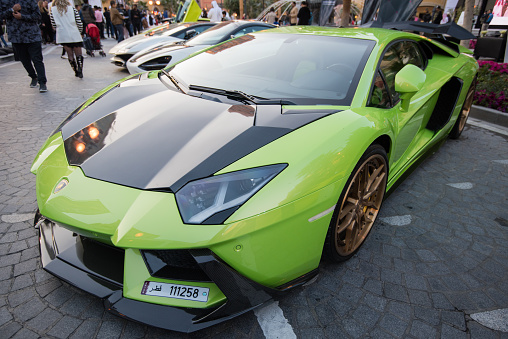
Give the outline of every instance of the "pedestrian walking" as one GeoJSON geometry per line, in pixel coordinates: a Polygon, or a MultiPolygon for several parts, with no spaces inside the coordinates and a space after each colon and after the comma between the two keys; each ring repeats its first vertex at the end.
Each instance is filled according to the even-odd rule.
{"type": "Polygon", "coordinates": [[[47,92],[47,82],[43,60],[42,49],[41,43],[42,39],[40,29],[38,24],[41,19],[41,14],[38,6],[36,2],[32,0],[2,0],[0,3],[0,20],[6,19],[8,37],[14,49],[16,59],[21,61],[31,80],[30,87],[33,88],[39,87],[40,93],[47,92]]]}
{"type": "Polygon", "coordinates": [[[41,13],[41,20],[40,27],[42,35],[43,41],[45,43],[52,43],[53,41],[53,27],[52,27],[50,18],[49,14],[48,5],[47,1],[41,0],[38,1],[38,6],[41,13]]]}
{"type": "Polygon", "coordinates": [[[135,35],[141,32],[141,13],[138,9],[136,4],[134,4],[133,7],[130,12],[131,12],[131,20],[133,28],[133,34],[135,35]]]}
{"type": "Polygon", "coordinates": [[[95,17],[96,21],[96,25],[98,28],[100,33],[100,37],[103,39],[105,39],[104,32],[104,17],[101,10],[101,7],[95,6],[94,5],[95,17]]]}
{"type": "Polygon", "coordinates": [[[83,46],[81,34],[83,27],[78,11],[70,4],[69,0],[53,0],[50,12],[51,24],[56,30],[56,39],[57,43],[62,45],[67,54],[69,63],[74,72],[76,77],[83,78],[83,63],[82,48],[83,46]]]}
{"type": "Polygon", "coordinates": [[[87,25],[91,23],[96,24],[95,13],[93,9],[89,4],[89,0],[83,0],[83,4],[79,13],[83,26],[82,35],[86,34],[85,30],[87,25]]]}
{"type": "Polygon", "coordinates": [[[112,23],[114,26],[116,31],[117,41],[119,42],[124,40],[123,15],[118,11],[117,6],[115,1],[111,1],[110,3],[111,7],[111,15],[110,13],[112,23]]]}

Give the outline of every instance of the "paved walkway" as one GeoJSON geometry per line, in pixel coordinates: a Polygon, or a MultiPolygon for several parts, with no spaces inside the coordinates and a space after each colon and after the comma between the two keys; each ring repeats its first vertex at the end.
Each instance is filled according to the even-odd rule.
{"type": "MultiPolygon", "coordinates": [[[[323,263],[320,276],[313,284],[296,290],[264,308],[200,332],[198,336],[209,338],[324,338],[388,338],[392,337],[431,338],[507,338],[508,274],[508,136],[475,125],[468,125],[460,140],[446,142],[442,148],[419,167],[385,202],[380,217],[365,245],[357,255],[342,265],[323,263]]],[[[29,171],[32,160],[45,139],[69,112],[96,91],[127,74],[100,57],[85,59],[85,77],[81,80],[74,77],[67,61],[60,59],[60,49],[56,48],[45,55],[49,92],[42,94],[28,87],[29,79],[19,63],[0,63],[0,127],[0,338],[27,338],[50,337],[92,338],[191,337],[123,320],[107,313],[99,299],[88,295],[45,273],[40,267],[37,236],[31,222],[36,205],[34,184],[36,179],[29,171]]],[[[111,46],[113,42],[106,40],[105,44],[111,46]]]]}

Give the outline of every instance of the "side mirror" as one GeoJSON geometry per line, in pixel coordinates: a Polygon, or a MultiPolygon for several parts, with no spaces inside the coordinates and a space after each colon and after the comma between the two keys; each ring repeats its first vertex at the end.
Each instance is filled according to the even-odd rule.
{"type": "Polygon", "coordinates": [[[401,69],[395,76],[395,91],[400,92],[401,104],[401,110],[405,112],[408,111],[411,98],[420,90],[421,90],[425,82],[426,74],[418,67],[412,64],[408,64],[401,69]]]}
{"type": "Polygon", "coordinates": [[[186,40],[188,40],[198,34],[196,31],[197,30],[192,29],[188,31],[187,31],[184,38],[186,40]]]}

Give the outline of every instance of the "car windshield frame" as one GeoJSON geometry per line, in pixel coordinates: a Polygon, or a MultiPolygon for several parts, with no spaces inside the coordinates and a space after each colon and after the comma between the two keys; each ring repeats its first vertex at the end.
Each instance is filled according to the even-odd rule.
{"type": "MultiPolygon", "coordinates": [[[[350,106],[358,84],[367,62],[376,44],[375,40],[326,35],[315,35],[272,33],[251,33],[212,47],[166,70],[180,80],[181,85],[188,89],[190,85],[208,87],[230,91],[241,91],[251,96],[267,98],[272,101],[290,102],[296,105],[327,105],[350,106]],[[304,50],[313,57],[325,60],[329,63],[335,61],[353,63],[349,65],[334,63],[330,65],[334,67],[340,66],[339,72],[335,69],[317,69],[311,70],[305,69],[305,60],[303,66],[297,65],[293,73],[289,74],[290,80],[282,80],[274,74],[270,74],[265,78],[254,69],[257,63],[264,68],[268,66],[276,72],[292,63],[304,50]],[[260,49],[260,45],[266,50],[259,52],[263,60],[259,61],[254,56],[239,66],[246,69],[245,73],[238,72],[236,64],[230,67],[231,61],[252,54],[254,48],[260,49]],[[287,46],[281,44],[288,44],[288,51],[281,54],[291,58],[290,62],[280,58],[279,52],[287,46]],[[301,41],[300,46],[296,47],[295,53],[291,54],[290,45],[297,45],[301,41]],[[271,58],[281,65],[268,65],[271,58]],[[305,78],[301,79],[307,73],[309,77],[307,85],[305,78]],[[322,84],[322,75],[328,80],[322,84]],[[279,44],[271,49],[270,43],[279,44]],[[223,71],[229,76],[223,76],[219,71],[223,71]],[[249,42],[258,43],[248,47],[249,42]],[[350,51],[350,55],[346,56],[345,50],[350,51]],[[321,90],[319,86],[328,86],[321,90]],[[346,67],[346,73],[341,69],[346,67]],[[264,51],[268,55],[265,59],[264,51]],[[321,51],[317,46],[323,47],[321,51]],[[227,65],[221,69],[221,65],[227,65]],[[303,68],[304,73],[298,67],[303,68]],[[227,62],[226,58],[232,59],[227,62]]],[[[326,67],[327,63],[321,63],[322,67],[326,67]]],[[[284,68],[281,74],[285,78],[284,68]]]]}

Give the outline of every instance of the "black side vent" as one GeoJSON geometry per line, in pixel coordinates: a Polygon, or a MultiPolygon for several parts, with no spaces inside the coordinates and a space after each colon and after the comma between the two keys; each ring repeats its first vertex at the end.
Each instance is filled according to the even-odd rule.
{"type": "Polygon", "coordinates": [[[462,80],[456,77],[452,77],[441,89],[438,99],[431,116],[427,124],[426,128],[433,131],[438,131],[444,127],[449,121],[456,105],[459,96],[462,88],[463,82],[462,80]]]}
{"type": "Polygon", "coordinates": [[[151,276],[159,278],[175,280],[196,281],[212,281],[204,271],[202,270],[188,250],[143,250],[141,252],[151,276]]]}

